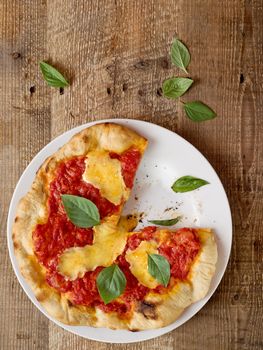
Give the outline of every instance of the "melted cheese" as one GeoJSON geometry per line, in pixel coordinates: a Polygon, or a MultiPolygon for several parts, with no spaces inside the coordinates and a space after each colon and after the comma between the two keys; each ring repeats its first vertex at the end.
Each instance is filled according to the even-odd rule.
{"type": "Polygon", "coordinates": [[[148,271],[148,254],[154,254],[158,253],[157,248],[157,243],[153,241],[142,241],[138,247],[134,250],[128,250],[125,256],[126,260],[130,263],[130,270],[132,274],[136,277],[141,284],[147,287],[152,289],[158,286],[158,283],[155,278],[150,275],[148,271]]]}
{"type": "Polygon", "coordinates": [[[87,245],[84,247],[75,247],[67,249],[59,258],[58,271],[63,275],[71,280],[81,277],[88,271],[93,271],[99,266],[110,266],[113,262],[123,251],[125,247],[128,234],[126,229],[128,224],[124,218],[117,227],[116,222],[116,218],[111,217],[100,225],[94,227],[94,238],[93,245],[87,245]]]}
{"type": "Polygon", "coordinates": [[[119,205],[121,202],[123,197],[127,199],[127,192],[125,184],[122,176],[121,169],[121,164],[119,160],[110,158],[109,153],[104,151],[94,151],[89,153],[85,162],[87,166],[83,175],[83,180],[91,184],[95,187],[99,189],[102,196],[109,200],[112,204],[119,205]]]}

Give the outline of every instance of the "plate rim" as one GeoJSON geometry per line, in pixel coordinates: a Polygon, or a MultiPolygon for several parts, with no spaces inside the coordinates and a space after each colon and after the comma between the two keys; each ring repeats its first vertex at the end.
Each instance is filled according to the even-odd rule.
{"type": "MultiPolygon", "coordinates": [[[[204,307],[215,292],[222,280],[229,262],[232,247],[233,235],[233,225],[231,209],[227,195],[222,182],[219,176],[207,158],[192,144],[176,132],[154,123],[138,119],[124,118],[110,118],[108,119],[94,120],[74,127],[58,135],[37,152],[26,167],[22,172],[15,186],[9,205],[7,219],[7,241],[9,257],[11,261],[12,268],[19,283],[28,298],[39,311],[51,321],[63,329],[78,336],[95,341],[116,344],[127,344],[150,340],[168,333],[176,329],[188,321],[193,317],[204,307]],[[220,275],[217,282],[214,286],[212,291],[210,286],[210,289],[206,296],[200,301],[205,300],[199,308],[194,313],[189,316],[180,324],[174,327],[173,324],[180,319],[181,316],[174,322],[167,326],[162,328],[136,332],[124,331],[135,335],[134,338],[127,341],[120,340],[116,341],[101,339],[95,336],[85,336],[77,332],[77,330],[67,329],[72,326],[61,323],[47,313],[39,303],[31,298],[26,288],[32,289],[21,274],[16,258],[13,252],[12,233],[13,220],[12,219],[12,209],[17,207],[18,202],[21,197],[17,193],[26,174],[39,157],[46,152],[47,148],[51,147],[51,144],[58,143],[55,150],[52,150],[53,154],[68,141],[59,141],[65,137],[69,137],[69,141],[73,135],[86,128],[99,123],[118,123],[126,125],[132,129],[134,127],[133,123],[142,124],[147,127],[155,127],[160,128],[164,131],[177,136],[186,146],[191,148],[198,152],[199,155],[213,171],[219,182],[224,196],[227,207],[224,209],[228,211],[230,230],[230,235],[229,248],[225,258],[225,263],[223,268],[216,273],[220,275]],[[147,335],[148,331],[159,334],[147,335]],[[140,334],[139,339],[135,339],[135,336],[140,334]]],[[[115,330],[112,332],[123,332],[123,330],[115,330]]],[[[45,155],[44,158],[47,158],[51,155],[45,155]]],[[[81,326],[97,329],[97,328],[86,326],[81,326]]],[[[44,160],[40,162],[42,164],[44,160]]]]}

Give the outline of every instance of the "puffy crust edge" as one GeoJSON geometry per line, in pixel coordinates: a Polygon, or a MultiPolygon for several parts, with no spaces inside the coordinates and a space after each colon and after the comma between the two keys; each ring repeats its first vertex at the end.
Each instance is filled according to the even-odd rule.
{"type": "Polygon", "coordinates": [[[133,146],[139,149],[142,155],[147,145],[147,140],[132,130],[120,125],[112,123],[101,123],[85,129],[73,136],[69,142],[68,142],[42,164],[37,173],[34,181],[29,191],[19,202],[13,227],[12,235],[15,253],[21,273],[32,289],[37,299],[50,315],[63,323],[73,325],[83,325],[96,326],[97,321],[94,309],[82,306],[73,306],[65,296],[57,292],[46,283],[45,278],[45,269],[39,264],[33,251],[32,232],[37,224],[45,221],[48,215],[46,207],[46,202],[48,198],[48,193],[49,183],[53,180],[55,169],[60,161],[76,156],[85,155],[90,151],[96,149],[102,149],[118,153],[121,153],[133,146]]]}

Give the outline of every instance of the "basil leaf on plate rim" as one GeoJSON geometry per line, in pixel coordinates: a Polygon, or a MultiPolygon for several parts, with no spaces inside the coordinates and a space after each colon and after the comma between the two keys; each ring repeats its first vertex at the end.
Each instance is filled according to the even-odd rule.
{"type": "Polygon", "coordinates": [[[187,74],[188,74],[187,70],[186,69],[190,62],[190,56],[189,52],[187,48],[179,39],[175,39],[172,44],[171,49],[171,59],[173,64],[180,68],[187,74]]]}
{"type": "Polygon", "coordinates": [[[151,275],[153,277],[160,283],[166,288],[168,284],[170,279],[170,265],[167,259],[163,256],[159,254],[148,254],[148,271],[151,275]]]}
{"type": "Polygon", "coordinates": [[[165,80],[162,87],[163,95],[168,98],[174,99],[179,97],[183,95],[190,87],[193,83],[194,82],[193,80],[189,78],[179,77],[173,77],[175,78],[170,78],[165,80]]]}
{"type": "Polygon", "coordinates": [[[60,72],[52,66],[47,63],[43,61],[42,60],[39,64],[43,77],[49,86],[61,88],[68,86],[69,84],[68,82],[60,72]]]}
{"type": "Polygon", "coordinates": [[[107,304],[122,294],[126,286],[126,278],[124,274],[120,268],[115,264],[112,265],[103,269],[98,275],[96,279],[96,284],[100,295],[105,304],[107,304]]]}
{"type": "Polygon", "coordinates": [[[163,220],[148,220],[148,222],[156,225],[166,226],[170,226],[174,225],[179,222],[182,217],[180,216],[177,217],[173,219],[163,220]]]}
{"type": "Polygon", "coordinates": [[[79,227],[84,228],[92,227],[100,223],[100,215],[98,209],[94,203],[86,198],[73,195],[66,194],[62,194],[61,197],[64,208],[69,219],[73,224],[79,227]]]}
{"type": "Polygon", "coordinates": [[[203,103],[199,101],[191,101],[193,102],[188,102],[184,103],[184,109],[187,115],[192,121],[199,122],[208,120],[212,119],[216,117],[216,114],[210,107],[203,103]]]}
{"type": "Polygon", "coordinates": [[[172,188],[174,192],[178,192],[180,193],[192,191],[202,186],[209,184],[210,183],[205,180],[191,176],[183,176],[175,181],[171,188],[172,188]]]}

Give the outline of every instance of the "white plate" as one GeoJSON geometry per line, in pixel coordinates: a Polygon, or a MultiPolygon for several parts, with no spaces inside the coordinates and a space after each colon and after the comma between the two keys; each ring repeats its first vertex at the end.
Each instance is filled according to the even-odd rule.
{"type": "Polygon", "coordinates": [[[147,225],[147,220],[153,219],[174,217],[174,214],[183,215],[183,221],[177,226],[196,226],[213,228],[216,234],[219,255],[216,272],[208,294],[205,298],[187,308],[178,320],[170,325],[160,329],[136,332],[95,328],[84,326],[67,326],[50,317],[36,299],[32,291],[20,273],[14,253],[12,241],[12,225],[19,199],[27,193],[34,179],[36,172],[45,159],[52,154],[61,146],[67,142],[75,133],[98,122],[92,122],[75,128],[61,135],[47,145],[35,156],[22,175],[16,187],[10,204],[7,229],[9,253],[15,273],[21,285],[28,296],[38,309],[56,324],[73,333],[86,338],[99,341],[114,343],[125,343],[141,341],[157,337],[177,328],[188,320],[204,306],[216,289],[225,271],[230,254],[232,238],[232,224],[229,204],[223,187],[214,169],[199,151],[177,134],[159,126],[139,120],[120,119],[106,120],[131,127],[149,140],[149,145],[139,169],[131,197],[125,207],[125,212],[130,213],[134,211],[144,212],[143,222],[139,226],[147,225]],[[173,192],[170,188],[175,179],[184,175],[192,175],[207,180],[210,184],[188,193],[178,194],[173,192]],[[166,212],[166,208],[172,208],[166,212]]]}

